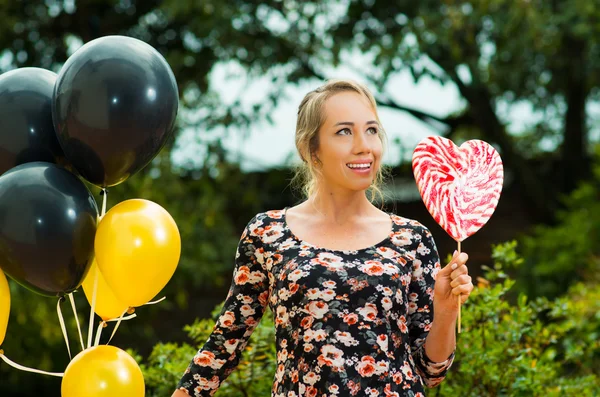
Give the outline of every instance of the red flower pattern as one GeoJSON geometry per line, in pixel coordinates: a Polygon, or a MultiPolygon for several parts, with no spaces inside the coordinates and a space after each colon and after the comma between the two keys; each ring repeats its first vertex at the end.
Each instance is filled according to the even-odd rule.
{"type": "Polygon", "coordinates": [[[388,238],[372,247],[353,251],[343,251],[320,248],[298,239],[289,229],[285,220],[285,210],[274,210],[256,215],[243,231],[236,255],[232,284],[217,322],[211,335],[195,356],[179,382],[178,388],[195,397],[213,396],[222,383],[238,364],[244,347],[267,307],[275,314],[277,365],[271,397],[310,396],[316,397],[377,396],[395,397],[406,396],[424,396],[424,387],[433,387],[442,382],[454,359],[454,353],[443,363],[433,363],[425,354],[423,346],[433,319],[433,289],[435,276],[440,268],[438,253],[430,232],[418,222],[391,214],[392,230],[388,238]]]}

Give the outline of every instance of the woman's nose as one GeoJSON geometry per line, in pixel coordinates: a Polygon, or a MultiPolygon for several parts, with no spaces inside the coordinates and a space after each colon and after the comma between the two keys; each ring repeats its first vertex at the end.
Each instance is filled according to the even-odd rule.
{"type": "Polygon", "coordinates": [[[366,133],[356,133],[358,134],[354,134],[354,138],[353,147],[354,151],[356,154],[363,153],[368,153],[371,151],[369,139],[367,138],[366,133]]]}

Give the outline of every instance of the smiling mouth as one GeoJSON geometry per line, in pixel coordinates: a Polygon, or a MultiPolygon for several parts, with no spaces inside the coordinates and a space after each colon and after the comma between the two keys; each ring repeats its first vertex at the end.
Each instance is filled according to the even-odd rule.
{"type": "Polygon", "coordinates": [[[348,168],[355,170],[366,170],[371,168],[372,163],[364,163],[362,164],[346,164],[348,168]]]}

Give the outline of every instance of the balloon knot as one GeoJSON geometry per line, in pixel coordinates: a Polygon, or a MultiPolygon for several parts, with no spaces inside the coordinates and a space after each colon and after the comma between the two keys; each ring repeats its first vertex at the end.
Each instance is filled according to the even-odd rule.
{"type": "Polygon", "coordinates": [[[0,349],[0,356],[3,355],[4,355],[4,350],[2,349],[0,349]]]}
{"type": "Polygon", "coordinates": [[[133,307],[129,307],[127,311],[127,314],[130,315],[135,313],[135,308],[133,307]]]}
{"type": "Polygon", "coordinates": [[[106,321],[103,321],[101,322],[102,328],[106,328],[108,324],[107,325],[106,321]]]}

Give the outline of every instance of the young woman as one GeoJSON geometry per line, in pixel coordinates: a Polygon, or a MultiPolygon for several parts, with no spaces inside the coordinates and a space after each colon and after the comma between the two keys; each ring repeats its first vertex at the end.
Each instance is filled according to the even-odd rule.
{"type": "Polygon", "coordinates": [[[237,365],[249,338],[268,306],[275,313],[277,365],[271,396],[275,397],[424,396],[424,386],[434,387],[443,380],[454,359],[458,294],[465,303],[473,287],[466,265],[467,254],[454,255],[449,264],[442,268],[431,232],[417,221],[381,211],[371,203],[372,192],[378,192],[385,135],[378,117],[374,97],[365,87],[353,81],[336,80],[329,82],[306,95],[299,107],[296,132],[296,145],[303,162],[301,171],[308,199],[297,206],[257,214],[248,224],[241,237],[237,252],[232,285],[219,318],[209,339],[195,356],[179,383],[173,396],[212,396],[237,365]]]}

